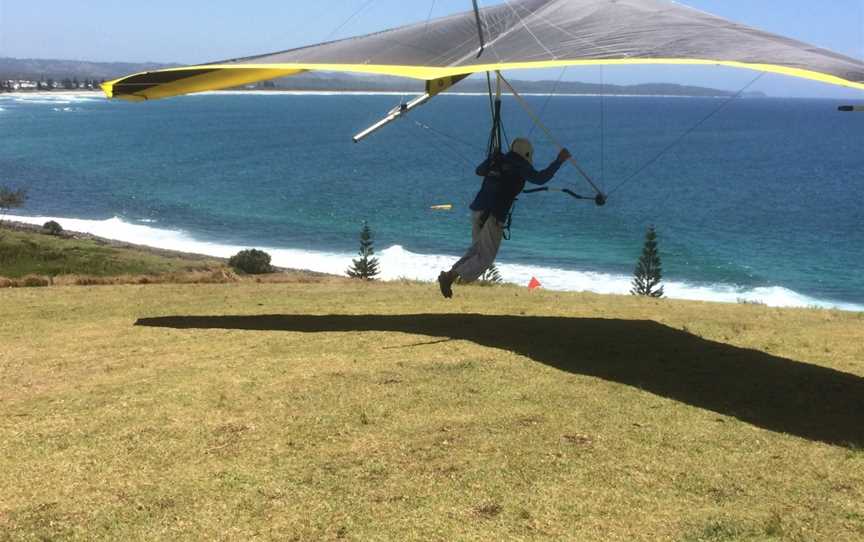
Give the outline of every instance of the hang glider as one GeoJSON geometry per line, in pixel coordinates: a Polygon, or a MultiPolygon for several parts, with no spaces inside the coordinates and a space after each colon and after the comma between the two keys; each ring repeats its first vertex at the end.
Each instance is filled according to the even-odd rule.
{"type": "Polygon", "coordinates": [[[781,74],[864,90],[864,62],[825,49],[743,25],[666,0],[505,0],[503,4],[458,14],[372,34],[269,54],[135,74],[102,84],[108,97],[130,100],[148,100],[210,90],[224,89],[313,70],[388,75],[425,80],[431,97],[470,74],[489,71],[586,65],[638,65],[642,64],[721,65],[781,74]],[[482,46],[478,36],[478,19],[481,25],[482,46]]]}

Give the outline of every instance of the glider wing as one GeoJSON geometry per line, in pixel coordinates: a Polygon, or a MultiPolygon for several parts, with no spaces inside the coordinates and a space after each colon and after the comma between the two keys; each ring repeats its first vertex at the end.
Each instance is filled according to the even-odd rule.
{"type": "Polygon", "coordinates": [[[777,73],[864,90],[864,61],[743,25],[666,0],[506,0],[501,4],[480,10],[486,45],[481,55],[475,13],[471,11],[377,33],[268,54],[208,64],[140,73],[105,83],[102,87],[109,97],[142,100],[234,87],[311,70],[391,75],[424,80],[428,85],[486,71],[585,65],[675,64],[684,65],[721,65],[777,73]]]}

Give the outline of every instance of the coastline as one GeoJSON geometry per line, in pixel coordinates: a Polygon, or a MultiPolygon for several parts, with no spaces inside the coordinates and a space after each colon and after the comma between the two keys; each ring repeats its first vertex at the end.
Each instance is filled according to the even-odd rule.
{"type": "MultiPolygon", "coordinates": [[[[118,249],[125,249],[138,251],[162,257],[193,261],[219,261],[227,266],[229,258],[205,254],[158,247],[109,238],[86,232],[69,230],[65,229],[55,236],[66,239],[83,240],[92,241],[100,245],[118,249]]],[[[44,228],[38,224],[0,218],[0,230],[17,231],[44,234],[44,228]]],[[[339,277],[336,275],[305,269],[281,267],[273,265],[273,270],[282,273],[300,273],[318,277],[339,277]]]]}
{"type": "MultiPolygon", "coordinates": [[[[420,95],[419,91],[352,90],[296,90],[278,89],[276,90],[222,90],[201,92],[192,94],[192,96],[297,96],[395,96],[420,95]]],[[[100,90],[70,90],[46,91],[17,91],[0,93],[0,97],[11,97],[17,99],[26,99],[26,97],[34,97],[38,99],[49,99],[53,97],[64,98],[98,98],[107,101],[113,101],[100,90]]],[[[550,97],[587,97],[626,98],[663,98],[688,99],[692,98],[705,99],[728,99],[728,96],[718,95],[695,96],[670,94],[628,94],[574,93],[556,92],[550,97]]],[[[439,97],[453,96],[472,97],[487,97],[488,95],[481,92],[448,92],[439,95],[439,97]]],[[[548,98],[550,93],[524,92],[521,96],[548,98]]],[[[758,97],[764,99],[769,97],[758,97]]]]}
{"type": "MultiPolygon", "coordinates": [[[[55,236],[66,239],[87,240],[93,241],[98,244],[121,249],[133,249],[161,256],[177,258],[188,260],[219,260],[227,263],[227,259],[203,254],[199,254],[132,243],[103,237],[85,232],[72,231],[65,229],[55,236]]],[[[37,233],[44,233],[43,227],[37,224],[5,219],[0,219],[0,229],[37,233]]]]}
{"type": "MultiPolygon", "coordinates": [[[[271,254],[273,265],[292,269],[299,268],[341,277],[357,255],[353,232],[344,224],[332,227],[332,235],[321,241],[304,230],[318,219],[310,214],[308,221],[297,219],[296,232],[249,229],[238,212],[230,220],[209,222],[211,209],[218,215],[231,204],[224,189],[248,173],[227,163],[224,169],[208,158],[206,180],[196,173],[199,166],[187,158],[194,153],[180,153],[172,157],[177,166],[160,169],[151,178],[167,193],[154,195],[152,204],[168,206],[164,212],[151,212],[148,192],[157,188],[136,187],[137,169],[149,167],[177,149],[206,153],[206,146],[177,147],[176,143],[183,141],[182,131],[172,130],[171,144],[145,138],[153,153],[140,153],[127,137],[118,147],[117,164],[112,164],[105,151],[115,146],[114,136],[129,122],[145,128],[158,118],[171,119],[181,107],[180,101],[144,108],[109,103],[98,91],[23,92],[0,97],[0,117],[32,139],[21,139],[21,155],[5,154],[9,183],[39,187],[45,200],[21,210],[21,214],[51,214],[62,217],[84,216],[88,219],[27,216],[22,221],[40,224],[57,219],[65,229],[134,245],[225,259],[246,248],[254,247],[271,254]],[[87,206],[69,205],[60,194],[77,183],[100,203],[107,187],[116,185],[131,200],[127,203],[87,206]],[[201,216],[179,218],[174,214],[212,183],[221,190],[201,216]],[[78,135],[87,142],[69,163],[53,149],[76,145],[78,135]],[[189,174],[198,185],[195,193],[188,192],[181,198],[175,197],[186,189],[175,189],[189,174]],[[91,119],[98,115],[112,129],[92,130],[91,119]],[[44,122],[45,130],[30,119],[44,122]],[[98,164],[91,171],[88,162],[98,164]]],[[[864,312],[861,279],[853,276],[856,265],[843,265],[843,254],[859,262],[862,255],[855,246],[855,207],[845,206],[844,223],[834,227],[824,205],[807,205],[810,224],[816,233],[838,233],[852,245],[845,251],[826,249],[818,251],[819,267],[832,274],[825,280],[805,267],[784,272],[782,258],[786,254],[802,255],[797,251],[784,252],[779,245],[773,245],[768,257],[762,258],[754,245],[739,255],[715,241],[705,225],[676,215],[675,206],[667,212],[658,192],[655,205],[664,217],[673,218],[670,225],[693,227],[685,232],[692,244],[679,243],[668,254],[687,257],[669,268],[676,276],[665,275],[666,297],[702,301],[805,307],[837,308],[864,312]]],[[[647,219],[632,213],[608,216],[610,232],[616,232],[606,253],[601,237],[596,256],[583,257],[574,252],[561,253],[539,228],[527,231],[531,243],[510,245],[514,250],[503,250],[497,263],[504,281],[524,287],[535,276],[547,290],[627,295],[631,287],[633,263],[638,255],[635,229],[629,224],[647,219]]],[[[446,269],[464,252],[464,231],[455,227],[455,220],[433,235],[401,235],[396,227],[376,242],[376,255],[382,263],[382,280],[434,281],[441,269],[446,269]]],[[[328,97],[305,99],[307,91],[223,91],[224,97],[209,99],[203,95],[191,103],[190,109],[203,112],[216,105],[229,104],[269,125],[269,108],[276,107],[309,115],[307,122],[319,122],[321,112],[314,108],[329,108],[328,97]],[[278,100],[277,96],[293,96],[297,98],[278,100]]],[[[755,168],[746,175],[763,177],[769,187],[786,175],[804,184],[803,167],[762,167],[758,147],[747,144],[749,140],[767,142],[766,135],[781,133],[785,121],[772,125],[771,131],[754,132],[748,128],[757,124],[748,110],[733,118],[740,137],[726,139],[752,160],[755,168]]],[[[721,169],[687,161],[688,173],[679,175],[677,169],[657,170],[657,179],[644,179],[674,186],[711,186],[707,180],[721,169]]],[[[291,186],[295,193],[285,189],[270,167],[260,168],[261,185],[275,197],[269,212],[280,213],[294,205],[291,199],[307,193],[308,187],[291,186]]],[[[362,176],[347,175],[352,189],[367,190],[359,180],[376,174],[390,182],[400,181],[406,172],[389,158],[379,163],[370,161],[362,176]]],[[[646,100],[652,109],[663,112],[670,108],[696,113],[712,106],[712,100],[646,100]]],[[[269,163],[273,155],[269,145],[250,145],[233,157],[240,163],[269,163]]],[[[426,159],[433,174],[418,178],[418,194],[436,194],[437,154],[448,150],[441,148],[426,159]]],[[[740,216],[758,217],[759,224],[768,223],[771,209],[759,197],[740,216]]],[[[790,105],[782,99],[754,105],[754,109],[766,109],[764,119],[788,112],[790,105]]],[[[559,100],[560,109],[578,108],[595,121],[592,100],[559,100]]],[[[475,97],[454,98],[444,107],[459,111],[475,111],[475,97]]],[[[693,147],[708,156],[716,156],[716,141],[710,139],[693,147]]],[[[374,213],[382,205],[365,198],[357,215],[374,213]]],[[[682,195],[690,204],[705,201],[704,192],[693,190],[682,195]]],[[[426,153],[432,140],[417,146],[404,146],[404,152],[426,153]]],[[[683,113],[670,120],[669,126],[682,127],[690,120],[683,113]]],[[[822,104],[812,104],[802,119],[815,119],[822,104]]],[[[364,99],[370,103],[387,104],[394,98],[378,91],[384,97],[364,99]]],[[[283,144],[305,143],[308,137],[288,135],[283,144]]],[[[752,236],[768,242],[790,242],[778,234],[774,240],[768,235],[752,236]]],[[[640,144],[642,124],[635,123],[636,136],[625,141],[640,144]]],[[[313,139],[329,145],[329,135],[323,131],[313,139]]],[[[327,161],[312,155],[309,167],[314,168],[327,161]]],[[[227,144],[216,130],[210,143],[227,144]]],[[[841,200],[845,192],[839,189],[827,195],[841,200]]],[[[253,135],[271,142],[272,136],[258,131],[253,135]]],[[[403,224],[412,223],[413,217],[394,216],[403,224]]],[[[346,131],[360,124],[359,120],[344,123],[346,131]]],[[[442,217],[417,216],[430,224],[442,217]]],[[[556,202],[549,202],[548,210],[561,212],[556,202]]],[[[782,226],[784,236],[795,232],[795,228],[782,226]]],[[[794,138],[804,151],[807,138],[794,138]]],[[[397,138],[381,140],[384,147],[396,142],[397,138]]],[[[794,196],[783,202],[798,208],[794,196]]],[[[333,99],[335,104],[349,105],[350,100],[333,99]]],[[[842,159],[824,162],[843,167],[842,159]]],[[[581,132],[576,131],[568,136],[577,141],[581,132]]],[[[298,183],[314,184],[314,180],[298,179],[298,183]]],[[[342,172],[332,172],[333,178],[342,178],[342,172]]],[[[736,197],[728,189],[720,195],[736,197]]],[[[718,217],[718,208],[706,209],[718,217]]],[[[597,228],[591,235],[606,235],[597,228]]],[[[340,152],[349,148],[340,141],[340,152]]],[[[620,100],[622,106],[637,102],[620,100]]],[[[560,216],[570,219],[569,209],[560,216]]],[[[471,117],[465,126],[477,124],[471,117]]],[[[829,134],[827,124],[820,133],[829,134]]],[[[13,137],[13,151],[19,142],[13,137]]],[[[462,174],[454,167],[454,177],[462,174]]],[[[572,216],[576,224],[583,218],[572,216]]],[[[673,128],[667,135],[678,135],[673,128]]],[[[731,161],[729,167],[739,167],[731,161]]]]}
{"type": "MultiPolygon", "coordinates": [[[[117,217],[104,220],[92,220],[7,215],[5,223],[14,222],[31,231],[41,231],[41,225],[50,220],[58,221],[69,234],[119,248],[132,248],[170,257],[226,261],[242,249],[257,248],[271,255],[274,268],[282,272],[303,274],[314,277],[343,278],[355,254],[293,249],[262,245],[240,246],[198,240],[187,232],[154,228],[153,224],[134,224],[117,217]]],[[[779,286],[745,287],[729,284],[689,283],[665,278],[665,298],[672,299],[730,304],[754,304],[775,307],[833,309],[854,312],[864,312],[864,306],[855,303],[813,298],[779,286]]],[[[545,290],[553,291],[589,292],[604,295],[629,295],[632,276],[607,273],[564,269],[499,261],[496,265],[505,283],[520,286],[527,285],[532,278],[538,278],[545,290]]],[[[433,283],[439,271],[448,268],[457,260],[457,256],[413,253],[397,244],[375,252],[383,273],[377,278],[384,282],[407,280],[433,283]]]]}

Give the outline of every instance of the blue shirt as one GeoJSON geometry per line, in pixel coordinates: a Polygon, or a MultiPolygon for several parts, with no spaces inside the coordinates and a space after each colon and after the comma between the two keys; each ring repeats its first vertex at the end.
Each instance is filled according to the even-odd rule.
{"type": "Polygon", "coordinates": [[[475,211],[488,211],[501,222],[505,222],[514,201],[524,188],[526,181],[539,185],[545,184],[552,179],[563,163],[554,160],[546,169],[539,172],[523,157],[513,152],[509,152],[505,155],[499,154],[488,158],[476,168],[476,175],[484,177],[482,187],[469,207],[475,211]]]}

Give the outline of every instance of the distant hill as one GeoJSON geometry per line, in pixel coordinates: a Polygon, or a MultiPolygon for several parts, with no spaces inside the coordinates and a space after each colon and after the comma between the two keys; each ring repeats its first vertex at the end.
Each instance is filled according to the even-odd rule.
{"type": "Polygon", "coordinates": [[[154,63],[125,63],[121,62],[111,63],[68,60],[42,59],[27,59],[5,58],[0,57],[0,79],[28,79],[32,80],[69,78],[106,80],[138,72],[170,67],[179,65],[173,65],[154,63]]]}
{"type": "MultiPolygon", "coordinates": [[[[102,62],[44,59],[20,59],[0,57],[0,79],[59,80],[68,78],[108,80],[134,73],[170,67],[176,67],[180,64],[102,62]]],[[[285,90],[324,91],[384,91],[414,93],[421,92],[423,88],[422,82],[394,77],[325,72],[311,72],[245,88],[285,90]]],[[[733,92],[710,88],[663,83],[652,83],[626,86],[566,81],[535,81],[513,80],[514,86],[522,93],[549,93],[553,91],[564,94],[652,95],[691,96],[732,96],[733,92]]],[[[486,79],[468,78],[452,89],[457,92],[486,92],[486,79]]],[[[765,96],[758,92],[750,92],[747,96],[765,96]]]]}
{"type": "MultiPolygon", "coordinates": [[[[692,96],[732,96],[734,92],[703,87],[661,83],[652,83],[626,86],[566,81],[559,82],[546,80],[537,81],[515,80],[511,81],[520,93],[538,93],[547,94],[553,91],[559,94],[653,95],[692,96]]],[[[278,79],[274,81],[276,88],[291,90],[355,90],[374,91],[421,92],[424,87],[422,82],[393,77],[320,72],[278,79]]],[[[451,89],[455,92],[487,92],[487,84],[485,78],[468,78],[451,89]]],[[[750,93],[749,96],[760,96],[762,93],[750,93]]]]}

